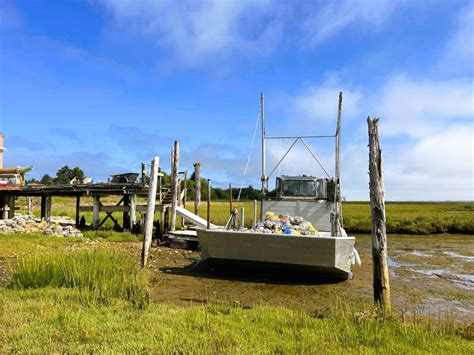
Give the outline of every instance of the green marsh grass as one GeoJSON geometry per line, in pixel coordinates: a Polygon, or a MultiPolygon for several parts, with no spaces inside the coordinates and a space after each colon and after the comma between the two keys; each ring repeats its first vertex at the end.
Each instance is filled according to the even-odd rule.
{"type": "MultiPolygon", "coordinates": [[[[395,234],[439,234],[443,233],[462,234],[474,234],[474,202],[390,202],[386,202],[387,225],[387,232],[395,234]]],[[[343,203],[344,228],[350,233],[370,233],[370,202],[347,202],[343,203]]],[[[75,198],[53,197],[53,215],[66,215],[74,218],[75,198]]],[[[213,201],[211,207],[211,221],[215,224],[224,225],[229,217],[229,203],[224,201],[213,201]]],[[[250,226],[252,222],[253,201],[242,201],[234,202],[234,206],[240,211],[241,206],[245,208],[245,226],[250,226]]],[[[206,202],[202,202],[199,214],[206,219],[207,211],[206,202]]],[[[111,196],[103,199],[105,204],[112,204],[118,202],[117,198],[111,196]]],[[[92,198],[85,197],[81,203],[92,205],[92,198]]],[[[84,213],[88,223],[92,223],[92,213],[84,213]]],[[[188,201],[187,208],[193,212],[194,206],[193,201],[188,201]]],[[[39,216],[39,199],[35,206],[35,213],[39,216]]],[[[122,214],[114,214],[118,221],[122,224],[122,214]]],[[[113,224],[110,220],[105,223],[106,228],[112,228],[113,224]]],[[[26,206],[26,201],[19,199],[18,206],[26,206]]],[[[145,198],[139,198],[139,203],[145,203],[145,198]]],[[[105,217],[105,213],[101,213],[101,218],[105,217]]],[[[182,220],[178,218],[178,226],[182,220]]],[[[158,218],[158,212],[155,217],[158,218]]]]}
{"type": "Polygon", "coordinates": [[[11,288],[15,289],[46,288],[72,288],[80,291],[84,301],[94,304],[111,304],[114,300],[119,299],[127,301],[139,308],[145,307],[149,300],[147,274],[123,252],[101,248],[96,249],[65,252],[40,254],[27,256],[19,260],[11,273],[11,288]]]}
{"type": "Polygon", "coordinates": [[[245,309],[228,303],[212,303],[187,307],[165,304],[150,304],[144,311],[129,307],[121,303],[100,307],[83,307],[75,289],[48,289],[10,290],[0,289],[0,297],[3,301],[3,315],[0,319],[0,338],[4,339],[0,352],[62,352],[135,352],[170,353],[365,353],[371,354],[390,353],[473,353],[474,347],[467,334],[465,327],[452,323],[448,326],[434,322],[428,324],[415,318],[381,317],[370,307],[357,309],[353,306],[336,307],[330,314],[314,315],[302,310],[279,307],[257,306],[245,309]]]}

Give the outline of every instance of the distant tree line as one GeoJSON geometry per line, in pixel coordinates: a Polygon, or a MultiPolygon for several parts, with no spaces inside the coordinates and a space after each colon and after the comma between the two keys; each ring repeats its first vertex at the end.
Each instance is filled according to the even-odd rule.
{"type": "MultiPolygon", "coordinates": [[[[252,200],[260,198],[260,190],[255,190],[251,184],[247,187],[243,187],[240,196],[240,200],[252,200]]],[[[229,188],[225,189],[212,186],[211,196],[212,200],[229,200],[230,194],[229,188]]],[[[187,200],[195,200],[195,182],[194,171],[186,182],[187,190],[187,200]]],[[[208,178],[201,178],[201,197],[204,202],[207,198],[208,192],[208,178]]],[[[164,187],[171,187],[171,176],[164,172],[163,172],[162,182],[164,187]]],[[[232,195],[234,202],[237,198],[239,193],[239,187],[233,187],[232,191],[232,195]]]]}
{"type": "Polygon", "coordinates": [[[70,168],[67,164],[61,168],[57,170],[55,178],[45,173],[39,181],[33,178],[26,181],[27,184],[35,183],[45,185],[57,185],[68,184],[75,178],[82,180],[85,176],[83,170],[79,167],[70,168]]]}
{"type": "MultiPolygon", "coordinates": [[[[75,178],[82,179],[86,176],[80,167],[71,168],[67,165],[66,165],[57,170],[55,177],[45,174],[39,181],[33,178],[26,181],[29,184],[33,183],[45,185],[57,185],[68,184],[75,178]]],[[[260,190],[256,190],[251,184],[247,187],[243,187],[240,196],[240,200],[252,200],[260,198],[260,190]]],[[[230,194],[229,188],[225,189],[217,187],[212,188],[211,196],[213,200],[229,200],[230,194]]],[[[188,191],[187,196],[187,200],[194,200],[195,196],[195,190],[194,171],[187,181],[187,187],[188,191]]],[[[207,198],[208,190],[208,179],[205,178],[201,178],[201,194],[203,202],[207,198]]],[[[171,176],[163,171],[162,183],[164,187],[171,187],[171,176]]],[[[239,192],[239,187],[234,187],[232,190],[232,196],[235,201],[237,199],[239,192]]]]}

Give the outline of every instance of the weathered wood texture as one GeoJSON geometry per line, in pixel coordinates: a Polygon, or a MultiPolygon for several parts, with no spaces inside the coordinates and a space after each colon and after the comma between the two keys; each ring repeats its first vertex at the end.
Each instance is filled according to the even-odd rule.
{"type": "Polygon", "coordinates": [[[232,214],[233,206],[233,195],[232,186],[229,182],[229,213],[232,214]]]}
{"type": "Polygon", "coordinates": [[[194,172],[195,192],[195,198],[194,213],[198,216],[199,212],[201,201],[201,164],[197,161],[194,165],[194,172]]]}
{"type": "Polygon", "coordinates": [[[154,157],[152,161],[151,166],[149,188],[148,198],[147,205],[147,211],[145,225],[145,233],[142,250],[141,261],[142,267],[146,267],[148,258],[149,250],[151,246],[152,241],[153,229],[154,216],[156,200],[157,180],[159,161],[159,157],[154,157]]]}
{"type": "Polygon", "coordinates": [[[173,156],[172,165],[172,177],[171,181],[172,185],[172,198],[171,219],[171,223],[170,230],[173,231],[176,229],[176,208],[178,203],[179,185],[178,175],[179,171],[179,141],[175,141],[173,151],[172,158],[173,156]]]}
{"type": "Polygon", "coordinates": [[[137,208],[137,197],[134,193],[133,195],[130,195],[130,230],[133,230],[133,228],[136,224],[137,222],[136,218],[137,208]]]}
{"type": "Polygon", "coordinates": [[[52,196],[48,195],[44,195],[42,196],[41,197],[41,215],[40,213],[41,218],[44,218],[44,220],[49,221],[51,216],[51,210],[52,200],[52,196]]]}
{"type": "Polygon", "coordinates": [[[373,281],[374,301],[386,310],[390,310],[390,288],[388,267],[387,260],[387,246],[386,221],[384,195],[383,167],[382,160],[382,153],[379,141],[378,130],[378,118],[373,119],[368,116],[369,153],[370,199],[371,204],[372,234],[373,281]]]}
{"type": "Polygon", "coordinates": [[[212,190],[211,181],[212,180],[208,179],[208,186],[207,205],[207,229],[210,229],[211,225],[211,218],[210,214],[211,210],[211,198],[212,190]]]}
{"type": "Polygon", "coordinates": [[[93,228],[96,229],[99,227],[99,221],[100,223],[99,216],[101,204],[100,201],[100,195],[94,195],[93,198],[93,228]]]}
{"type": "Polygon", "coordinates": [[[33,214],[33,199],[30,195],[28,198],[27,196],[27,211],[28,215],[32,216],[33,214]]]}
{"type": "Polygon", "coordinates": [[[76,197],[76,202],[75,219],[75,225],[78,226],[79,226],[80,220],[80,201],[81,197],[82,196],[78,195],[76,197]]]}
{"type": "Polygon", "coordinates": [[[123,211],[123,230],[131,230],[130,225],[130,212],[129,214],[130,206],[130,195],[124,195],[123,198],[123,205],[126,207],[128,207],[128,209],[123,211]]]}

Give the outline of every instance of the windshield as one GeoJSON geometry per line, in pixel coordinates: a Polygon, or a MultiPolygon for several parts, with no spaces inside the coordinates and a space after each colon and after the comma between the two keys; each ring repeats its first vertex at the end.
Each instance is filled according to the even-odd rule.
{"type": "Polygon", "coordinates": [[[315,185],[314,181],[291,180],[283,181],[282,196],[289,196],[310,197],[316,197],[316,192],[315,185]]]}

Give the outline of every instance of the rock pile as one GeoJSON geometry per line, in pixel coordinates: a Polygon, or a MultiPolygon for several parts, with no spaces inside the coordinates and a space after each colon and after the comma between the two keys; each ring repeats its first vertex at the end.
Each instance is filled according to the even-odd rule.
{"type": "Polygon", "coordinates": [[[74,222],[71,218],[64,216],[52,216],[49,222],[33,216],[28,215],[17,214],[12,219],[0,220],[0,233],[42,233],[50,235],[56,235],[68,237],[71,236],[83,236],[81,232],[74,227],[74,222]]]}
{"type": "Polygon", "coordinates": [[[302,217],[298,216],[278,215],[272,212],[266,212],[265,218],[263,222],[259,222],[252,230],[257,232],[266,233],[274,233],[292,235],[317,235],[318,232],[309,221],[307,221],[302,217]]]}

